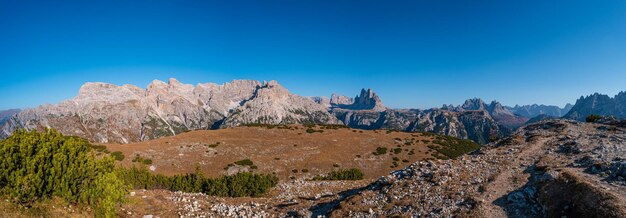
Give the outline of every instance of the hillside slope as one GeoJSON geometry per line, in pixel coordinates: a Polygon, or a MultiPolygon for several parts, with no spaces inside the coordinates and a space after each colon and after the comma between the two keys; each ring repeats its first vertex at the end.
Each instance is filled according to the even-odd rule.
{"type": "Polygon", "coordinates": [[[337,204],[336,209],[330,210],[333,216],[389,216],[396,215],[417,216],[425,214],[435,217],[464,216],[493,217],[577,217],[622,217],[626,215],[626,184],[624,179],[626,162],[621,158],[626,157],[626,131],[601,125],[574,122],[559,120],[552,120],[530,125],[518,131],[511,137],[489,145],[474,153],[458,160],[427,162],[419,162],[385,177],[370,185],[364,190],[349,197],[337,204]]]}
{"type": "Polygon", "coordinates": [[[335,169],[356,167],[362,169],[367,179],[374,179],[387,174],[390,170],[402,168],[413,162],[433,157],[436,152],[427,146],[434,144],[435,135],[392,131],[365,131],[336,126],[309,126],[295,125],[281,126],[247,126],[215,130],[200,130],[143,142],[127,144],[106,144],[110,151],[121,151],[126,158],[121,162],[124,166],[141,165],[136,159],[149,159],[151,163],[145,166],[152,168],[154,172],[169,175],[194,172],[198,166],[206,176],[215,177],[245,171],[275,174],[285,181],[291,178],[308,178],[329,172],[335,169]],[[249,159],[255,167],[234,164],[236,161],[249,159]],[[373,154],[380,147],[385,148],[387,153],[377,155],[373,154]]]}
{"type": "MultiPolygon", "coordinates": [[[[439,160],[417,161],[376,180],[368,179],[361,181],[311,181],[300,177],[293,180],[281,181],[271,194],[263,198],[236,199],[211,197],[199,194],[177,193],[162,191],[138,191],[137,201],[143,203],[124,207],[136,214],[237,217],[243,216],[314,217],[321,216],[340,217],[546,217],[624,217],[626,213],[626,163],[626,128],[562,120],[548,120],[522,127],[511,136],[490,144],[471,154],[450,160],[439,160]]],[[[365,135],[375,134],[371,131],[365,135]]]]}

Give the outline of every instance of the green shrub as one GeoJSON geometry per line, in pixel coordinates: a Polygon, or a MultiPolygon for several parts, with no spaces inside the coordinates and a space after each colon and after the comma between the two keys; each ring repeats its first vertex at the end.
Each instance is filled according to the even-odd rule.
{"type": "Polygon", "coordinates": [[[215,143],[207,145],[207,147],[214,148],[220,145],[220,142],[216,142],[218,143],[215,143]]]}
{"type": "Polygon", "coordinates": [[[592,114],[586,117],[586,122],[595,122],[601,118],[603,117],[600,115],[592,114]]]}
{"type": "Polygon", "coordinates": [[[64,136],[53,130],[47,130],[43,132],[17,130],[7,139],[0,141],[0,193],[6,200],[24,205],[29,205],[37,201],[54,197],[59,197],[69,202],[91,206],[99,217],[106,216],[106,217],[115,216],[116,206],[123,201],[128,188],[113,174],[115,162],[111,156],[97,157],[92,151],[96,149],[85,140],[75,137],[64,136]]]}
{"type": "Polygon", "coordinates": [[[480,148],[480,145],[470,140],[463,139],[459,139],[454,137],[448,136],[437,136],[437,138],[432,142],[439,145],[428,145],[427,147],[437,152],[433,156],[440,159],[453,159],[480,148]]]}
{"type": "Polygon", "coordinates": [[[316,132],[323,133],[323,130],[315,130],[311,128],[306,129],[306,132],[309,133],[315,133],[316,132]]]}
{"type": "Polygon", "coordinates": [[[328,175],[324,176],[317,176],[312,179],[314,180],[360,180],[364,178],[364,174],[363,173],[360,169],[356,168],[349,168],[351,169],[347,169],[335,171],[330,172],[328,175]]]}
{"type": "Polygon", "coordinates": [[[124,160],[125,156],[124,155],[121,151],[117,151],[113,152],[109,155],[112,157],[117,161],[121,161],[124,160]]]}
{"type": "Polygon", "coordinates": [[[148,159],[144,158],[137,154],[133,160],[131,161],[134,162],[135,162],[148,165],[153,163],[151,159],[148,159]]]}
{"type": "Polygon", "coordinates": [[[349,128],[349,127],[345,125],[335,124],[320,124],[320,127],[326,129],[336,129],[345,128],[349,128]]]}
{"type": "Polygon", "coordinates": [[[282,129],[290,129],[290,127],[286,125],[276,124],[272,124],[254,123],[249,123],[247,124],[243,124],[243,126],[252,127],[261,127],[269,129],[275,129],[273,128],[282,129]]]}
{"type": "Polygon", "coordinates": [[[387,148],[385,147],[377,147],[375,152],[372,153],[375,155],[379,155],[386,154],[387,152],[387,148]]]}
{"type": "Polygon", "coordinates": [[[146,169],[133,167],[128,169],[119,169],[115,172],[122,180],[136,189],[164,189],[172,191],[195,192],[201,192],[211,196],[230,197],[243,197],[248,196],[257,197],[263,195],[278,183],[278,178],[270,174],[255,174],[243,172],[230,176],[223,176],[219,178],[206,178],[198,171],[190,174],[170,176],[166,176],[159,174],[155,175],[146,169]]]}
{"type": "Polygon", "coordinates": [[[249,159],[244,159],[242,160],[236,161],[235,164],[242,166],[251,166],[255,164],[249,159]]]}
{"type": "Polygon", "coordinates": [[[99,152],[108,153],[107,147],[103,145],[95,145],[89,144],[89,147],[99,152]]]}
{"type": "Polygon", "coordinates": [[[402,152],[402,149],[400,148],[394,148],[393,150],[394,154],[398,154],[402,152]]]}

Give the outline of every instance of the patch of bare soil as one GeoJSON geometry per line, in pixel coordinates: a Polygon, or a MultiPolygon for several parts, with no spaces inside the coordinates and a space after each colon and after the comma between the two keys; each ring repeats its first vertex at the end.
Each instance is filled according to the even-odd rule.
{"type": "Polygon", "coordinates": [[[310,178],[314,176],[327,173],[333,170],[356,167],[362,170],[368,179],[377,178],[387,174],[391,171],[403,168],[416,161],[431,157],[432,151],[427,146],[435,138],[417,133],[409,133],[379,130],[375,131],[355,130],[346,128],[328,129],[319,126],[311,128],[317,132],[307,133],[308,126],[289,126],[289,128],[242,127],[216,130],[201,130],[139,143],[106,145],[110,151],[121,151],[126,156],[121,163],[123,166],[140,165],[139,160],[150,160],[146,166],[152,168],[157,173],[168,175],[192,173],[198,165],[205,176],[214,177],[235,173],[241,171],[251,171],[259,173],[275,173],[282,181],[297,178],[310,178]],[[234,162],[250,158],[254,166],[239,166],[234,162]],[[387,153],[380,155],[373,154],[379,146],[387,149],[387,153]]]}

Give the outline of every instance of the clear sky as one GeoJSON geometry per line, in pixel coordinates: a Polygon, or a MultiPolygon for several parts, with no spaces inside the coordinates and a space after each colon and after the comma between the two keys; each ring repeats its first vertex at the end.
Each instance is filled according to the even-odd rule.
{"type": "Polygon", "coordinates": [[[276,80],[294,93],[306,96],[327,96],[334,93],[355,96],[361,88],[373,88],[388,106],[398,108],[427,108],[444,104],[460,104],[467,98],[480,97],[488,101],[496,99],[506,105],[538,103],[560,105],[574,101],[580,96],[598,92],[612,95],[626,89],[626,0],[591,1],[567,0],[492,1],[472,0],[351,1],[347,0],[319,1],[242,1],[238,0],[218,1],[201,0],[195,1],[59,1],[0,0],[0,109],[30,107],[45,103],[54,103],[75,96],[81,84],[88,81],[98,81],[119,84],[133,84],[144,87],[154,79],[166,80],[173,76],[185,83],[214,82],[221,83],[236,79],[276,80]]]}

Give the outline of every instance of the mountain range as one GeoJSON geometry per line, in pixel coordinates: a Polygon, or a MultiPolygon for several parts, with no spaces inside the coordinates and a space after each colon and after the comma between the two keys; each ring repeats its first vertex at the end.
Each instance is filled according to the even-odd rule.
{"type": "Polygon", "coordinates": [[[613,97],[610,97],[607,95],[596,93],[585,97],[581,96],[576,102],[576,103],[568,113],[563,116],[564,118],[578,120],[582,121],[588,116],[593,114],[598,115],[606,115],[613,116],[619,118],[626,119],[626,92],[622,91],[613,97]]]}
{"type": "Polygon", "coordinates": [[[568,103],[563,109],[557,106],[549,105],[536,105],[538,104],[526,105],[521,106],[516,104],[514,107],[506,107],[507,109],[515,114],[528,118],[533,118],[538,116],[543,115],[551,117],[562,117],[574,106],[568,103]]]}
{"type": "Polygon", "coordinates": [[[171,79],[167,82],[155,80],[144,89],[133,85],[116,85],[96,82],[82,84],[77,96],[54,105],[47,104],[13,113],[0,127],[0,138],[8,137],[17,128],[34,129],[53,128],[65,134],[80,136],[99,143],[127,143],[147,140],[174,135],[191,130],[224,128],[248,124],[340,124],[362,129],[382,129],[406,131],[421,131],[447,135],[465,139],[470,139],[482,144],[487,143],[493,139],[505,136],[535,116],[559,116],[567,112],[571,105],[561,108],[555,106],[537,105],[507,107],[494,100],[489,105],[477,98],[466,100],[461,106],[444,105],[440,108],[424,109],[392,109],[385,106],[379,96],[372,89],[362,89],[358,95],[351,97],[334,94],[329,97],[305,97],[293,94],[275,81],[265,82],[250,80],[235,80],[225,84],[205,83],[194,85],[182,83],[175,79],[171,79]]]}
{"type": "Polygon", "coordinates": [[[0,111],[0,125],[1,125],[12,116],[20,112],[20,109],[10,109],[8,110],[4,110],[0,111]]]}

